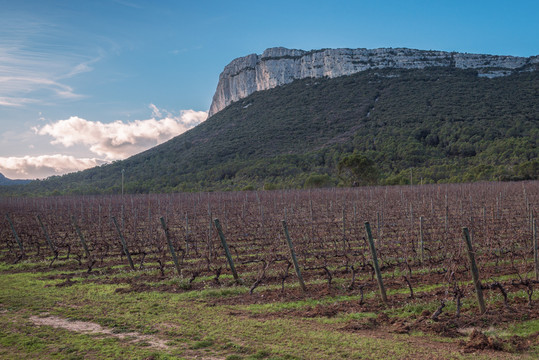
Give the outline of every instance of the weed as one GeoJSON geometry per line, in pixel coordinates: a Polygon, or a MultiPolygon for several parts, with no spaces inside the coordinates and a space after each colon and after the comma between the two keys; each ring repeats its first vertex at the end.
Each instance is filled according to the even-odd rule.
{"type": "Polygon", "coordinates": [[[193,349],[193,350],[205,348],[212,346],[214,343],[214,341],[212,340],[200,340],[202,341],[198,341],[190,348],[193,349]]]}
{"type": "Polygon", "coordinates": [[[238,355],[233,354],[235,355],[230,355],[225,358],[225,360],[242,360],[243,358],[242,356],[238,355]]]}

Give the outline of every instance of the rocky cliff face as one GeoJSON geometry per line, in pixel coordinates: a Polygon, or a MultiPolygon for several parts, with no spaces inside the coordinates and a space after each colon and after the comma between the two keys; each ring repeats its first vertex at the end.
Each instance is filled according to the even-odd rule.
{"type": "Polygon", "coordinates": [[[461,69],[477,69],[480,76],[490,77],[505,76],[514,71],[531,65],[535,69],[539,63],[539,56],[527,58],[521,57],[455,53],[451,52],[414,50],[401,48],[363,49],[327,49],[308,51],[289,49],[279,47],[265,50],[262,55],[253,54],[233,60],[220,74],[219,81],[209,112],[209,116],[213,115],[232,103],[247,96],[256,91],[270,89],[302,78],[335,77],[352,74],[369,69],[394,68],[409,69],[422,69],[428,67],[455,67],[461,69]]]}

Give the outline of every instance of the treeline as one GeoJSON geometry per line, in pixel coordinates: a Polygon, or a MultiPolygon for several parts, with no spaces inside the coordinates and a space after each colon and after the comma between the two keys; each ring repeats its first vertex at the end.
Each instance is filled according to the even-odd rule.
{"type": "Polygon", "coordinates": [[[389,69],[373,70],[334,79],[305,79],[273,89],[256,93],[231,105],[195,128],[159,146],[125,160],[81,172],[34,182],[22,187],[2,188],[1,194],[31,194],[42,195],[92,193],[119,193],[121,189],[121,170],[125,169],[125,191],[131,193],[291,188],[377,184],[394,184],[538,179],[539,175],[538,145],[539,129],[539,71],[521,71],[509,76],[490,79],[477,76],[476,71],[440,68],[424,70],[401,70],[389,69]]]}

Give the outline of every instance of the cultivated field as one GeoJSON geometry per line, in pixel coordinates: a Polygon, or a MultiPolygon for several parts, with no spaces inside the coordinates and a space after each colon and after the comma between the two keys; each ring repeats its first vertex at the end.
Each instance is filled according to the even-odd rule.
{"type": "Polygon", "coordinates": [[[182,194],[92,196],[0,199],[0,209],[5,217],[0,228],[0,356],[7,358],[200,358],[204,359],[457,358],[536,358],[539,354],[539,314],[535,216],[539,203],[539,181],[512,183],[488,183],[340,189],[182,194]],[[477,281],[472,281],[472,269],[476,269],[477,281]]]}

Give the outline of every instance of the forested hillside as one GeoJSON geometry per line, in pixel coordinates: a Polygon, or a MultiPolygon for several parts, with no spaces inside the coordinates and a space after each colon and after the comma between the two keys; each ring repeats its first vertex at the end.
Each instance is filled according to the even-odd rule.
{"type": "Polygon", "coordinates": [[[125,192],[197,191],[290,188],[376,184],[393,184],[472,181],[537,179],[539,175],[538,145],[539,133],[539,71],[522,71],[509,76],[493,78],[479,77],[475,71],[450,68],[431,68],[424,70],[399,70],[391,69],[371,70],[333,79],[303,79],[274,89],[258,92],[229,106],[195,128],[161,145],[125,160],[80,172],[0,190],[5,194],[118,193],[121,187],[121,171],[125,168],[125,192]]]}

